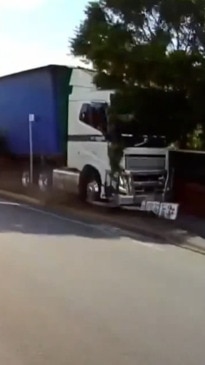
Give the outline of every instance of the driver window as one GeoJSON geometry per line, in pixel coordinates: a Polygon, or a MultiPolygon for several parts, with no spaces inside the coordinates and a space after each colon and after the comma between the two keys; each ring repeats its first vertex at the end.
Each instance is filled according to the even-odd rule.
{"type": "Polygon", "coordinates": [[[80,121],[85,123],[86,124],[90,125],[91,123],[91,116],[92,118],[91,112],[91,108],[90,104],[86,103],[82,105],[80,113],[79,118],[80,121]]]}
{"type": "Polygon", "coordinates": [[[82,105],[79,118],[81,122],[82,122],[89,125],[97,130],[103,132],[101,133],[105,134],[107,130],[107,117],[106,115],[107,103],[94,102],[90,104],[86,103],[82,105]]]}

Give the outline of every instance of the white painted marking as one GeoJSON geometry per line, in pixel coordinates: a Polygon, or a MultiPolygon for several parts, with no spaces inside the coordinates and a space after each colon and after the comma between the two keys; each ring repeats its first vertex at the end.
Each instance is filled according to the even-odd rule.
{"type": "Polygon", "coordinates": [[[20,206],[20,204],[18,203],[12,202],[0,201],[0,205],[9,205],[16,206],[20,206]]]}
{"type": "Polygon", "coordinates": [[[148,248],[152,248],[154,250],[163,252],[161,251],[165,251],[164,245],[163,247],[160,245],[156,243],[156,244],[154,243],[141,241],[139,240],[133,240],[133,242],[135,242],[136,244],[136,242],[140,245],[148,248]]]}

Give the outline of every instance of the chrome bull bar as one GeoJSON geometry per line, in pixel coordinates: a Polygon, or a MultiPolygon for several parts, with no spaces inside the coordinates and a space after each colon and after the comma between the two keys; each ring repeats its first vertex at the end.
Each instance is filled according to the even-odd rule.
{"type": "Polygon", "coordinates": [[[155,179],[149,179],[150,173],[143,171],[139,172],[131,171],[124,171],[114,175],[113,177],[109,171],[106,172],[106,179],[105,188],[106,198],[111,201],[114,201],[116,205],[123,207],[131,207],[137,210],[151,212],[160,217],[168,219],[175,220],[177,217],[179,205],[175,203],[166,201],[168,191],[171,188],[170,183],[170,174],[164,170],[162,171],[152,171],[151,176],[155,176],[155,179]],[[146,176],[147,180],[143,181],[139,177],[146,176]],[[139,180],[136,180],[138,176],[139,180]]]}

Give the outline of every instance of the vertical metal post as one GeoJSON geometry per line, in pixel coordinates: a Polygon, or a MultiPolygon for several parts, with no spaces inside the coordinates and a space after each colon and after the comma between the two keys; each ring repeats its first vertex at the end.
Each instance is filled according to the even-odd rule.
{"type": "Polygon", "coordinates": [[[29,142],[30,158],[30,183],[33,184],[33,142],[32,127],[32,123],[29,119],[29,142]]]}
{"type": "Polygon", "coordinates": [[[35,118],[34,114],[29,114],[29,145],[30,157],[29,155],[30,159],[30,184],[33,184],[33,123],[35,119],[35,118]]]}

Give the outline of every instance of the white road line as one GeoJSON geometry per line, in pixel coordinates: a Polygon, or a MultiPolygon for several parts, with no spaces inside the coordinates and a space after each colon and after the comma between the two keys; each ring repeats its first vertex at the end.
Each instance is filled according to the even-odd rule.
{"type": "Polygon", "coordinates": [[[137,241],[138,244],[145,247],[150,248],[154,249],[152,250],[161,251],[159,252],[165,251],[165,247],[161,245],[156,243],[155,245],[155,243],[140,241],[141,240],[133,240],[136,244],[136,241],[137,241]]]}
{"type": "Polygon", "coordinates": [[[20,206],[20,204],[18,203],[12,202],[0,201],[0,205],[9,205],[16,206],[20,206]]]}

